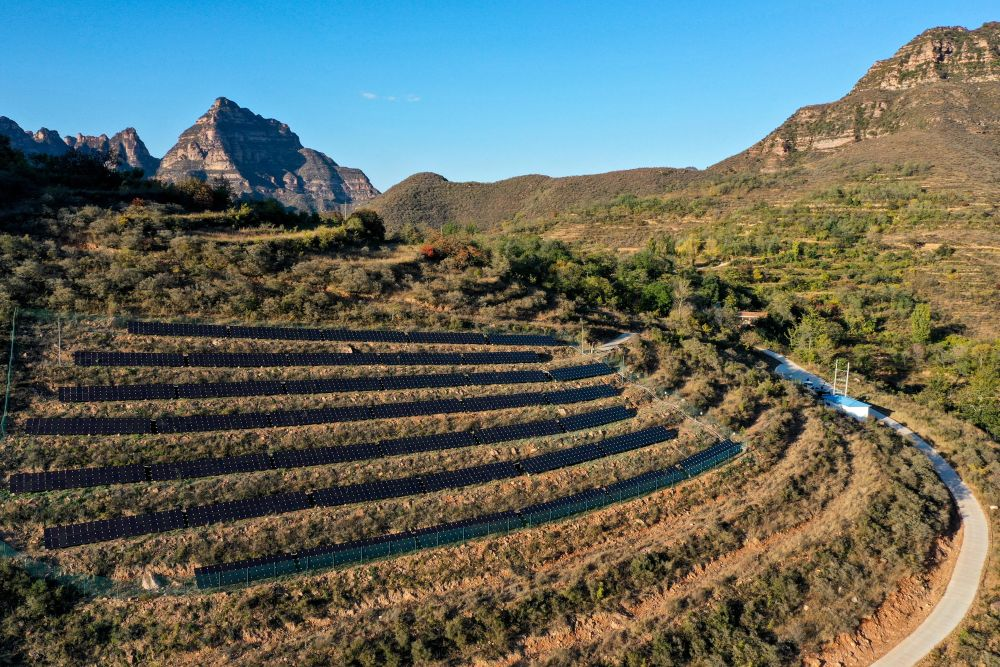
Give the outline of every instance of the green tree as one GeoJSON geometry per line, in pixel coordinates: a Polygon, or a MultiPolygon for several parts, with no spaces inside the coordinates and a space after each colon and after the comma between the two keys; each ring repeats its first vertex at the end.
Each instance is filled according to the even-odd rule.
{"type": "Polygon", "coordinates": [[[385,235],[386,231],[384,222],[381,216],[375,211],[368,209],[358,209],[352,213],[345,223],[349,231],[353,228],[359,229],[362,239],[365,241],[373,243],[382,243],[385,239],[385,235]]]}
{"type": "Polygon", "coordinates": [[[843,334],[842,326],[815,313],[811,313],[804,316],[792,332],[790,338],[791,345],[796,355],[808,362],[828,362],[832,357],[843,334]]]}
{"type": "Polygon", "coordinates": [[[928,343],[931,338],[931,313],[930,306],[925,303],[920,303],[915,306],[910,317],[911,338],[914,343],[923,344],[928,343]]]}

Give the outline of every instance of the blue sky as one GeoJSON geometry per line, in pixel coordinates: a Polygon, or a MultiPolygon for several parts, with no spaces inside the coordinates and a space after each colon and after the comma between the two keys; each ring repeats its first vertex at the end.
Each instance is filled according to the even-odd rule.
{"type": "Polygon", "coordinates": [[[382,190],[417,171],[435,171],[450,179],[487,181],[528,173],[568,175],[645,166],[706,166],[754,143],[802,105],[832,100],[846,93],[874,60],[891,56],[898,47],[928,27],[955,24],[973,28],[1000,17],[1000,7],[994,2],[927,2],[920,0],[813,2],[546,2],[542,0],[493,2],[144,2],[88,1],[32,3],[7,0],[0,23],[0,111],[30,130],[44,125],[65,134],[113,132],[134,125],[154,155],[161,156],[217,96],[226,96],[260,114],[287,122],[305,145],[325,152],[342,164],[361,167],[382,190]]]}

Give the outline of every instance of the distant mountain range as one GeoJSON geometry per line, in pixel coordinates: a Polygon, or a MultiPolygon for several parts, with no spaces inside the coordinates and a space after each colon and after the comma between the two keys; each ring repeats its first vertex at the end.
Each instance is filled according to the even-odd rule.
{"type": "Polygon", "coordinates": [[[62,137],[57,132],[43,128],[34,133],[23,130],[17,123],[6,117],[0,117],[0,134],[10,138],[12,146],[29,154],[60,155],[75,151],[91,154],[117,154],[119,168],[141,168],[147,175],[166,182],[179,182],[193,177],[204,180],[222,179],[229,184],[235,193],[254,198],[272,197],[290,206],[305,210],[327,211],[368,201],[380,194],[360,169],[343,167],[321,152],[303,147],[297,135],[285,124],[273,119],[266,119],[221,96],[193,125],[182,133],[177,142],[161,160],[151,156],[134,128],[128,128],[113,135],[62,137]]]}
{"type": "Polygon", "coordinates": [[[106,154],[117,153],[119,168],[127,168],[142,169],[147,175],[154,174],[159,164],[159,160],[151,156],[135,129],[130,127],[119,132],[110,137],[104,134],[96,136],[78,134],[74,137],[61,137],[59,133],[44,127],[33,133],[23,130],[16,122],[4,116],[0,116],[0,135],[9,137],[13,147],[27,154],[63,155],[75,150],[83,153],[94,154],[101,153],[106,154]]]}
{"type": "Polygon", "coordinates": [[[795,168],[802,188],[837,182],[846,172],[875,164],[919,163],[935,167],[931,177],[938,187],[965,190],[971,185],[1000,195],[1000,22],[990,22],[973,31],[958,26],[928,29],[898,50],[892,58],[876,62],[847,95],[834,102],[803,107],[772,132],[751,147],[704,170],[643,169],[561,178],[526,176],[490,183],[453,183],[435,174],[417,174],[395,185],[368,205],[383,214],[387,224],[394,227],[407,222],[474,223],[482,227],[513,219],[550,217],[574,208],[607,202],[620,194],[648,195],[665,193],[676,187],[699,180],[711,181],[742,174],[747,176],[795,168]]]}
{"type": "Polygon", "coordinates": [[[1000,176],[1000,22],[991,22],[973,31],[960,27],[931,28],[912,40],[892,57],[875,63],[846,96],[834,102],[803,107],[755,145],[705,170],[660,168],[561,178],[531,175],[490,183],[455,183],[431,172],[413,175],[381,195],[361,170],[341,166],[321,152],[304,147],[285,123],[262,117],[221,96],[187,131],[160,161],[152,157],[132,127],[114,135],[63,137],[47,128],[28,133],[8,118],[0,117],[0,133],[9,136],[15,147],[30,153],[60,154],[69,151],[117,151],[121,165],[139,168],[161,180],[175,182],[191,177],[226,180],[236,192],[252,197],[272,197],[300,209],[322,211],[363,203],[380,211],[390,226],[412,223],[472,222],[485,227],[519,217],[539,217],[594,203],[605,202],[621,194],[658,195],[700,178],[719,178],[727,174],[772,172],[794,166],[806,170],[813,181],[857,165],[911,161],[942,166],[952,187],[972,179],[989,184],[1000,176]]]}

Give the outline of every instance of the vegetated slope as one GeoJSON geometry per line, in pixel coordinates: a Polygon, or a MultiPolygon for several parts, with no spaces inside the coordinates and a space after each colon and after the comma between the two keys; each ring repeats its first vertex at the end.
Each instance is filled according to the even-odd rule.
{"type": "Polygon", "coordinates": [[[491,229],[507,219],[544,217],[576,207],[609,199],[624,194],[647,195],[669,192],[698,177],[697,169],[646,168],[591,175],[556,178],[539,175],[528,175],[491,183],[465,182],[452,182],[437,174],[425,173],[413,175],[366,204],[381,214],[391,228],[398,228],[404,224],[439,226],[446,223],[471,224],[483,230],[491,229]]]}
{"type": "MultiPolygon", "coordinates": [[[[533,658],[569,665],[597,657],[609,664],[698,660],[792,663],[853,628],[900,584],[934,567],[938,540],[950,536],[947,501],[926,462],[881,432],[833,418],[797,389],[774,379],[741,343],[736,309],[757,307],[757,296],[741,286],[694,269],[665,242],[627,257],[596,257],[528,238],[429,233],[420,247],[385,242],[369,215],[343,220],[291,215],[273,206],[234,205],[205,184],[163,189],[65,158],[34,163],[0,152],[0,179],[20,186],[16,235],[0,235],[0,306],[49,309],[50,316],[22,318],[11,406],[18,418],[49,415],[197,414],[366,403],[371,396],[351,394],[66,405],[58,402],[53,388],[61,385],[342,376],[347,369],[78,369],[59,357],[75,349],[307,349],[311,343],[144,338],[115,329],[106,314],[418,328],[551,328],[579,341],[639,325],[648,332],[629,349],[628,364],[654,390],[676,392],[691,412],[739,435],[752,450],[732,466],[706,479],[551,526],[357,567],[210,595],[88,599],[29,580],[16,568],[0,568],[0,582],[13,606],[0,636],[14,661],[38,664],[119,664],[164,659],[176,664],[309,662],[352,665],[533,658]],[[83,175],[84,191],[65,191],[83,175]]],[[[629,425],[616,424],[562,436],[343,464],[2,498],[0,528],[16,546],[77,574],[102,575],[126,583],[187,581],[196,565],[286,551],[516,507],[669,465],[716,438],[671,408],[632,387],[622,397],[640,408],[635,423],[678,427],[678,440],[549,473],[386,501],[264,517],[49,552],[42,545],[42,526],[321,486],[431,472],[550,451],[624,432],[629,425]]],[[[561,416],[555,405],[515,410],[324,426],[175,435],[37,438],[18,433],[2,441],[0,461],[5,472],[169,460],[320,446],[561,416]]],[[[446,388],[382,395],[384,401],[460,395],[446,388]]],[[[573,351],[564,348],[554,363],[570,363],[573,351]]],[[[509,393],[513,388],[498,386],[481,393],[509,393]]]]}

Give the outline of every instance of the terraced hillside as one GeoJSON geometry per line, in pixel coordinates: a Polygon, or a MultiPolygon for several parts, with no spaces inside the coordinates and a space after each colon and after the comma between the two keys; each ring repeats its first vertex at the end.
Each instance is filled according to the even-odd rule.
{"type": "MultiPolygon", "coordinates": [[[[355,451],[342,462],[251,471],[10,494],[0,509],[5,538],[26,553],[119,594],[78,601],[71,614],[53,619],[50,632],[82,615],[130,640],[77,646],[49,634],[24,650],[94,651],[93,658],[115,663],[155,651],[179,663],[329,659],[342,664],[471,659],[574,662],[586,654],[613,663],[646,655],[685,661],[703,652],[780,661],[813,652],[877,608],[896,587],[937,567],[950,526],[948,501],[923,460],[883,434],[837,420],[751,361],[693,346],[648,342],[648,386],[679,392],[669,403],[616,379],[621,393],[597,401],[275,428],[252,428],[179,434],[43,436],[13,430],[3,445],[4,468],[19,472],[142,463],[146,465],[270,452],[355,451]],[[720,472],[574,518],[344,569],[321,570],[213,594],[193,593],[195,567],[310,548],[518,509],[670,466],[717,440],[717,429],[739,429],[750,451],[720,472]],[[308,508],[67,547],[45,548],[42,527],[159,511],[205,504],[417,476],[563,452],[656,425],[677,431],[669,439],[574,465],[546,464],[536,473],[377,500],[308,508]],[[379,456],[356,444],[467,430],[498,433],[495,442],[379,456]],[[554,419],[565,425],[564,435],[522,438],[496,427],[554,419]],[[617,405],[632,406],[636,416],[577,429],[572,418],[617,405]],[[707,411],[705,427],[675,408],[680,396],[707,411]],[[725,618],[725,629],[706,645],[700,629],[725,618]],[[181,625],[196,622],[203,632],[177,633],[181,625]],[[158,589],[136,598],[142,580],[158,589]]],[[[84,350],[345,353],[416,351],[413,344],[158,337],[130,334],[106,320],[82,319],[54,323],[27,319],[21,327],[13,405],[18,425],[26,418],[232,414],[364,405],[486,396],[500,400],[518,394],[606,384],[610,376],[470,386],[215,398],[59,402],[59,386],[169,385],[178,388],[201,382],[246,383],[357,378],[435,376],[472,379],[474,373],[511,373],[511,366],[475,365],[230,368],[75,366],[69,354],[84,350]]],[[[533,348],[551,357],[533,367],[553,372],[589,364],[573,348],[533,348]]],[[[510,347],[462,344],[417,346],[428,354],[467,354],[510,347]]]]}
{"type": "MultiPolygon", "coordinates": [[[[917,624],[941,591],[960,537],[949,497],[922,456],[886,430],[838,417],[801,389],[776,379],[752,348],[764,343],[822,374],[836,358],[851,360],[854,389],[933,441],[988,505],[997,503],[1000,356],[996,339],[995,186],[984,141],[914,124],[837,148],[734,171],[649,170],[582,179],[525,178],[526,189],[434,183],[408,190],[424,216],[403,222],[365,209],[344,217],[299,214],[268,202],[237,202],[209,183],[156,184],[76,158],[28,159],[0,142],[0,221],[0,316],[16,319],[6,436],[0,442],[0,527],[7,557],[0,564],[0,661],[33,664],[481,664],[488,665],[865,664],[917,624]],[[404,335],[376,340],[232,336],[253,326],[444,333],[441,338],[404,335]],[[503,517],[514,526],[439,545],[429,537],[480,524],[483,516],[503,517]],[[160,335],[126,320],[214,324],[211,335],[160,335]],[[690,458],[727,439],[739,444],[740,455],[704,472],[690,458]],[[506,333],[555,336],[566,345],[490,344],[506,333]],[[557,517],[560,499],[582,493],[592,508],[557,517]],[[628,330],[640,334],[602,357],[594,345],[628,330]],[[562,372],[604,359],[623,373],[562,372]],[[615,495],[635,476],[669,482],[615,495]],[[740,311],[767,312],[749,326],[740,311]],[[621,438],[653,427],[657,437],[621,438]]],[[[937,664],[989,664],[997,656],[997,573],[990,571],[970,620],[931,660],[937,664]]],[[[984,93],[961,109],[974,116],[994,98],[984,93]]],[[[914,87],[906,99],[932,99],[914,87]]]]}

